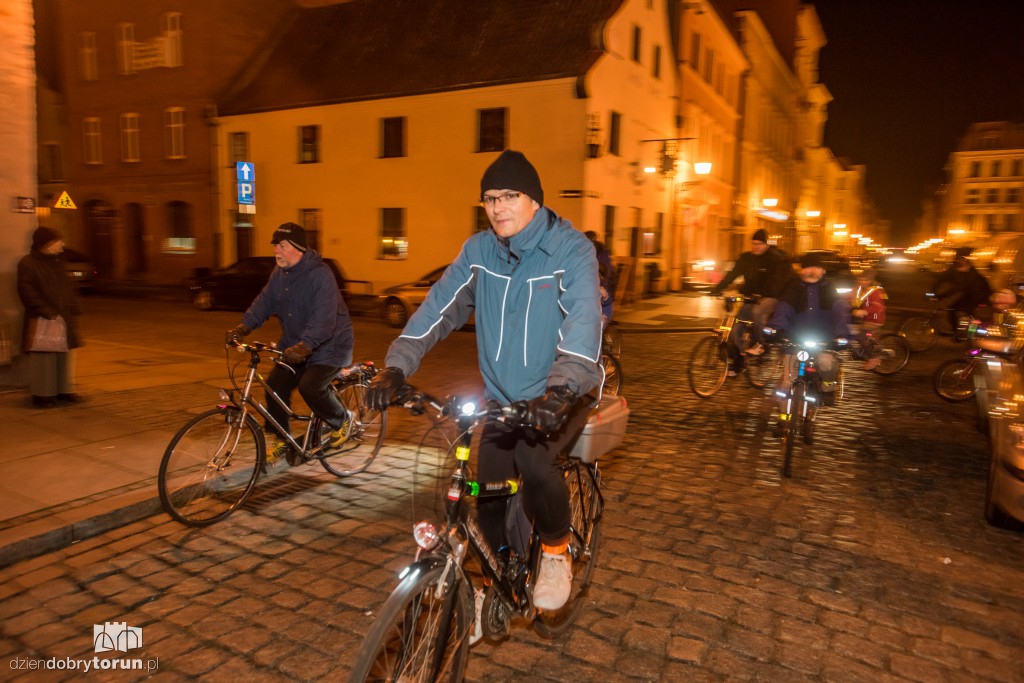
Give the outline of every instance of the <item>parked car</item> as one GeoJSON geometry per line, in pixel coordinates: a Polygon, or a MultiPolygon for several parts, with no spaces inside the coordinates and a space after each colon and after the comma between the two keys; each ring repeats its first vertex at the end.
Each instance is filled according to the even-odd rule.
{"type": "Polygon", "coordinates": [[[386,289],[379,297],[381,315],[383,320],[391,326],[400,328],[405,325],[410,315],[418,308],[425,298],[430,288],[443,274],[449,265],[445,265],[431,271],[416,281],[397,285],[386,289]]]}
{"type": "MultiPolygon", "coordinates": [[[[196,308],[202,310],[211,310],[215,308],[245,310],[266,284],[276,264],[274,256],[261,256],[241,259],[235,263],[220,269],[196,269],[189,282],[193,302],[196,308]]],[[[329,266],[333,273],[344,298],[348,301],[350,297],[347,286],[347,281],[339,265],[332,259],[325,258],[324,262],[329,266]]]]}
{"type": "Polygon", "coordinates": [[[63,254],[66,272],[72,277],[78,291],[84,293],[91,293],[95,286],[96,270],[90,259],[83,253],[74,249],[64,247],[63,254]]]}

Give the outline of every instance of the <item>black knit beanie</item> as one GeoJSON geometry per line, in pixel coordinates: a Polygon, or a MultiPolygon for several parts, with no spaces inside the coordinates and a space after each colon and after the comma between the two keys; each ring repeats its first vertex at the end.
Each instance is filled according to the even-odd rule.
{"type": "Polygon", "coordinates": [[[287,241],[296,249],[301,252],[306,252],[308,247],[306,230],[299,225],[292,222],[287,222],[280,225],[277,230],[273,233],[271,244],[275,245],[283,241],[287,241]]]}
{"type": "Polygon", "coordinates": [[[505,150],[485,171],[481,180],[481,197],[487,190],[516,190],[522,192],[543,206],[543,192],[539,176],[535,168],[520,151],[505,150]]]}
{"type": "Polygon", "coordinates": [[[62,235],[54,230],[44,226],[40,226],[33,232],[32,241],[32,250],[40,250],[52,242],[62,239],[62,235]]]}
{"type": "Polygon", "coordinates": [[[768,241],[768,237],[766,231],[763,229],[757,229],[753,234],[750,241],[757,241],[767,243],[768,241]]]}

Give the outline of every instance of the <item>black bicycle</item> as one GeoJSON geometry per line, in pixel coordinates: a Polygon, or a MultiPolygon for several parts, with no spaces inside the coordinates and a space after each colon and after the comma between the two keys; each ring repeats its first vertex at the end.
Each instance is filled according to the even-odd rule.
{"type": "Polygon", "coordinates": [[[922,352],[931,349],[937,341],[939,336],[952,336],[957,342],[965,339],[963,332],[972,317],[966,312],[942,306],[935,293],[926,293],[926,298],[933,303],[933,308],[928,316],[911,316],[903,320],[895,332],[905,338],[912,352],[922,352]],[[956,326],[952,329],[949,317],[952,310],[956,318],[956,326]]]}
{"type": "Polygon", "coordinates": [[[349,412],[348,433],[341,445],[330,446],[332,428],[317,415],[295,413],[269,387],[257,369],[263,356],[269,356],[277,365],[293,370],[281,360],[282,353],[270,344],[255,341],[235,344],[239,351],[248,354],[248,368],[240,384],[234,376],[235,367],[229,367],[229,376],[233,389],[220,389],[221,404],[189,420],[171,440],[161,461],[158,477],[158,490],[163,507],[174,520],[192,526],[206,526],[222,520],[243,505],[254,489],[259,476],[268,470],[264,434],[256,418],[261,417],[280,439],[287,443],[304,463],[320,463],[328,472],[339,477],[351,476],[365,470],[379,453],[387,428],[387,413],[364,408],[363,393],[378,369],[371,363],[359,363],[343,369],[331,383],[332,389],[349,412]],[[255,386],[262,386],[268,397],[276,402],[296,421],[309,423],[305,434],[297,439],[277,423],[253,394],[255,386]]]}
{"type": "MultiPolygon", "coordinates": [[[[398,403],[417,415],[431,410],[436,421],[455,421],[459,433],[448,451],[454,465],[447,482],[442,524],[422,520],[414,526],[413,535],[418,548],[415,561],[401,573],[401,581],[381,607],[357,655],[350,681],[462,681],[474,622],[475,591],[466,564],[474,556],[485,579],[486,589],[480,610],[482,635],[492,639],[507,636],[513,616],[525,618],[545,637],[555,637],[566,631],[578,615],[593,576],[601,535],[601,519],[604,506],[596,454],[577,445],[559,456],[559,466],[569,491],[571,518],[569,549],[574,566],[570,601],[561,610],[541,611],[532,605],[532,590],[540,559],[540,542],[522,508],[518,481],[482,482],[473,480],[470,459],[476,430],[489,420],[512,426],[525,425],[523,403],[502,407],[492,403],[482,409],[456,400],[441,401],[410,387],[398,403]],[[476,518],[471,499],[496,496],[508,498],[509,545],[496,554],[484,537],[476,518]]],[[[604,440],[609,449],[618,445],[626,425],[623,419],[616,438],[604,440]]],[[[623,404],[622,398],[608,397],[604,400],[623,404]]]]}

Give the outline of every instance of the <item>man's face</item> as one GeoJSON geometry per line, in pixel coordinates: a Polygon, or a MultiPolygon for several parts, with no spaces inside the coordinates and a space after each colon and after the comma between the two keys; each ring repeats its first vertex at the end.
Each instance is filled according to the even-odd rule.
{"type": "Polygon", "coordinates": [[[957,258],[954,262],[955,269],[961,272],[967,272],[970,268],[970,263],[968,259],[964,258],[957,258]]]}
{"type": "Polygon", "coordinates": [[[760,255],[764,253],[768,248],[768,244],[754,239],[751,243],[751,252],[756,255],[760,255]]]}
{"type": "Polygon", "coordinates": [[[493,229],[498,236],[504,238],[509,238],[522,231],[531,220],[539,209],[540,205],[524,193],[518,191],[506,190],[489,190],[484,193],[484,207],[493,229]]]}
{"type": "Polygon", "coordinates": [[[808,283],[815,283],[820,281],[823,277],[825,273],[825,269],[819,266],[810,266],[808,267],[802,267],[800,273],[801,280],[808,283]]]}
{"type": "Polygon", "coordinates": [[[289,268],[295,266],[301,259],[304,253],[293,247],[288,240],[284,240],[274,245],[274,253],[276,264],[282,268],[289,268]]]}

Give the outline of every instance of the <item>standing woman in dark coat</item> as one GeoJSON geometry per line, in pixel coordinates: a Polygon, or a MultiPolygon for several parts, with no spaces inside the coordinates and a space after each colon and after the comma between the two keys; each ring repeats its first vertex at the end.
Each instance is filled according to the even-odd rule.
{"type": "MultiPolygon", "coordinates": [[[[79,310],[74,282],[66,272],[63,257],[64,242],[60,234],[47,227],[39,227],[34,231],[31,252],[19,261],[17,271],[17,285],[19,297],[25,309],[25,319],[22,349],[30,349],[29,333],[32,328],[32,321],[43,318],[50,320],[62,315],[66,323],[68,351],[81,345],[77,332],[77,317],[79,310]]],[[[30,366],[30,387],[33,405],[42,408],[51,407],[61,403],[73,403],[81,400],[72,390],[68,352],[29,352],[30,366]]]]}

